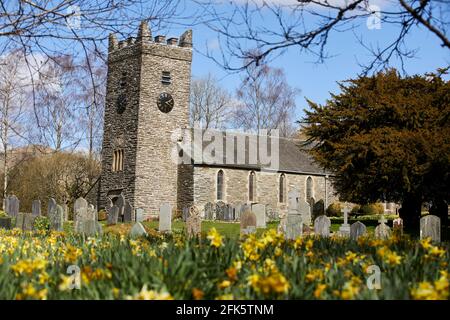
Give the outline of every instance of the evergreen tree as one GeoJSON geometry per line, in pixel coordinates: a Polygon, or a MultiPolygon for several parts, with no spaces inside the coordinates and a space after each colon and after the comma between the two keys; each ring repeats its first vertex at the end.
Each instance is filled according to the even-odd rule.
{"type": "Polygon", "coordinates": [[[447,205],[450,199],[449,179],[450,167],[450,82],[444,80],[442,76],[448,70],[440,70],[436,73],[419,76],[400,77],[396,70],[388,70],[372,76],[361,77],[340,83],[341,94],[335,94],[322,106],[308,100],[311,111],[305,110],[305,132],[308,137],[307,143],[312,145],[310,152],[319,164],[335,173],[334,186],[341,196],[342,200],[363,203],[385,201],[401,203],[400,215],[404,220],[405,227],[417,233],[422,203],[427,202],[432,204],[431,211],[440,216],[443,227],[448,225],[447,205]]]}

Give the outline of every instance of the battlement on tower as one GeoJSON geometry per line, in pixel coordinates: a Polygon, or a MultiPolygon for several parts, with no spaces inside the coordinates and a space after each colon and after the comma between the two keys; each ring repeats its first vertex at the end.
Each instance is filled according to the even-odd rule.
{"type": "Polygon", "coordinates": [[[162,35],[157,35],[153,37],[147,22],[143,21],[141,23],[136,37],[130,37],[124,40],[118,41],[116,34],[112,33],[109,36],[108,56],[113,60],[116,58],[120,59],[136,52],[149,53],[153,55],[167,57],[184,60],[192,60],[192,30],[185,31],[179,38],[171,37],[166,40],[166,36],[162,35]]]}

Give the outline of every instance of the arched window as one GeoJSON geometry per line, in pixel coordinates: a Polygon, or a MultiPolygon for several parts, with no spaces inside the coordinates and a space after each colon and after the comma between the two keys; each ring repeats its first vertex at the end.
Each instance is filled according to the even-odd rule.
{"type": "Polygon", "coordinates": [[[285,175],[283,174],[280,175],[279,184],[279,202],[281,203],[285,203],[286,199],[286,195],[285,197],[286,191],[286,182],[285,175]]]}
{"type": "Polygon", "coordinates": [[[311,177],[308,177],[306,181],[306,202],[307,200],[308,204],[313,196],[313,181],[311,177]]]}
{"type": "Polygon", "coordinates": [[[219,170],[217,174],[217,200],[223,200],[224,188],[224,174],[223,170],[219,170]]]}
{"type": "Polygon", "coordinates": [[[249,176],[249,185],[248,183],[249,189],[249,201],[253,202],[254,201],[255,187],[256,182],[255,179],[255,173],[256,172],[252,171],[249,176]]]}

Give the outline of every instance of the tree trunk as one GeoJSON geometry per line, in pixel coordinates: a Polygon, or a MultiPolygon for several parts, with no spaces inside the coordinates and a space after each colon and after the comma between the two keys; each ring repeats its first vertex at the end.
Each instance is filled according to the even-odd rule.
{"type": "Polygon", "coordinates": [[[399,210],[399,215],[403,220],[404,232],[416,237],[419,236],[420,226],[421,209],[422,203],[422,196],[413,194],[407,194],[402,202],[402,206],[399,210]]]}

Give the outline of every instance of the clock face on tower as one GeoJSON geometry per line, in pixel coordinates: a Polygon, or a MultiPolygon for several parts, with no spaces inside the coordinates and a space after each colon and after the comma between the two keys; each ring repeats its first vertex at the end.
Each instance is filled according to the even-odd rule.
{"type": "Polygon", "coordinates": [[[157,105],[160,111],[164,113],[168,113],[169,112],[173,109],[174,105],[174,100],[172,96],[168,93],[164,92],[160,94],[157,100],[157,105]]]}

